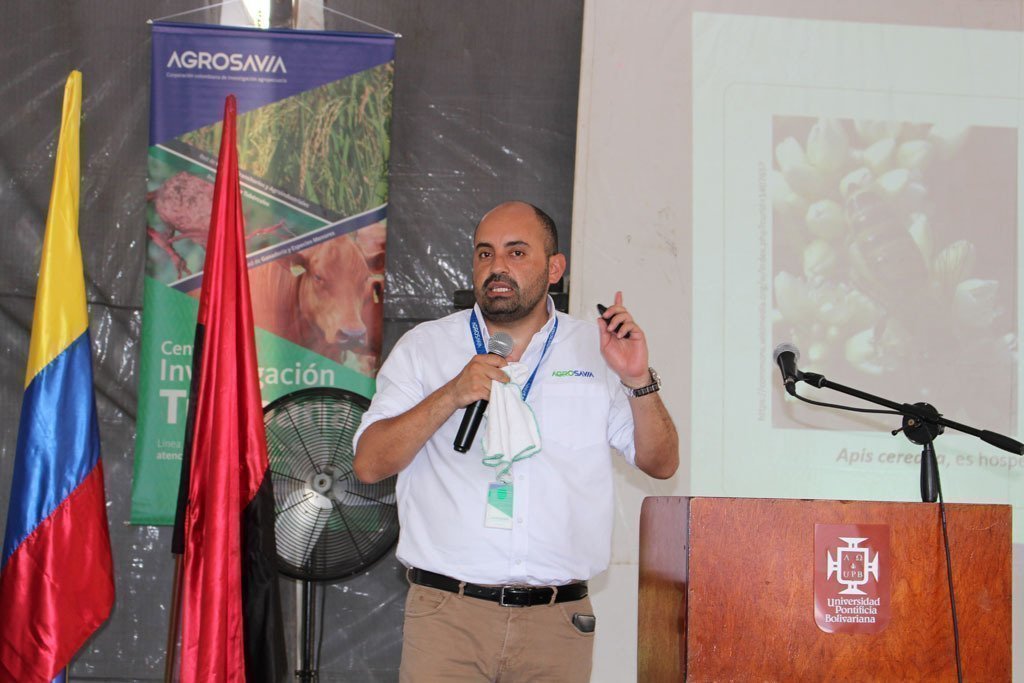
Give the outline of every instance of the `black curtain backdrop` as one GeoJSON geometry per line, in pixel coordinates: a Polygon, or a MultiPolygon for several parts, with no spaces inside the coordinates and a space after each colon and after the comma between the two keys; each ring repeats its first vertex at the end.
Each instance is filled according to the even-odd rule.
{"type": "MultiPolygon", "coordinates": [[[[0,224],[0,529],[5,522],[39,261],[59,126],[62,87],[70,69],[83,71],[82,172],[80,223],[92,333],[98,403],[118,596],[112,617],[73,663],[73,680],[161,680],[171,585],[170,527],[128,526],[138,376],[145,241],[146,154],[148,142],[150,36],[147,21],[198,7],[199,0],[129,1],[125,0],[9,0],[0,6],[0,224]]],[[[385,310],[385,353],[414,323],[450,313],[452,291],[470,286],[470,235],[481,213],[504,199],[520,198],[544,207],[557,222],[564,251],[569,244],[583,0],[432,0],[360,0],[327,6],[403,34],[397,48],[391,157],[391,190],[385,310]]],[[[393,553],[361,575],[324,587],[325,632],[321,649],[321,680],[391,681],[397,678],[405,581],[393,553]]],[[[288,580],[282,585],[290,650],[294,650],[294,587],[288,580]]],[[[366,30],[358,24],[326,12],[326,30],[366,30]]],[[[216,23],[218,10],[205,10],[175,20],[216,23]]]]}

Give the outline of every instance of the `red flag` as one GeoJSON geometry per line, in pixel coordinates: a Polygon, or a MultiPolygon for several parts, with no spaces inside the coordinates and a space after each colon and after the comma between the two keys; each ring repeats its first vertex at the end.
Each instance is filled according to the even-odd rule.
{"type": "Polygon", "coordinates": [[[227,97],[197,326],[194,366],[199,373],[194,385],[187,483],[188,501],[184,516],[184,566],[182,618],[181,681],[280,681],[285,664],[275,563],[273,504],[265,439],[246,258],[236,144],[236,98],[227,97]]]}

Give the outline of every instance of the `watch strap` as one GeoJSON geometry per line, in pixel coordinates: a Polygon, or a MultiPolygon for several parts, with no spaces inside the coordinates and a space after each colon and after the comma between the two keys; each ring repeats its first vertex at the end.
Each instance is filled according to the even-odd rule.
{"type": "Polygon", "coordinates": [[[661,387],[661,380],[653,368],[649,367],[648,369],[652,380],[650,384],[637,388],[633,388],[626,385],[620,381],[626,395],[632,398],[638,398],[659,391],[661,387]]]}

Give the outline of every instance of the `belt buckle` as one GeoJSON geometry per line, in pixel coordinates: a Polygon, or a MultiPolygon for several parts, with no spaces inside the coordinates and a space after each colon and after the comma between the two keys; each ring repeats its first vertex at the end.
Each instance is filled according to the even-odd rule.
{"type": "Polygon", "coordinates": [[[524,607],[528,605],[512,603],[506,601],[506,592],[508,591],[511,596],[519,592],[525,590],[515,586],[502,586],[498,601],[500,606],[507,607],[524,607]]]}

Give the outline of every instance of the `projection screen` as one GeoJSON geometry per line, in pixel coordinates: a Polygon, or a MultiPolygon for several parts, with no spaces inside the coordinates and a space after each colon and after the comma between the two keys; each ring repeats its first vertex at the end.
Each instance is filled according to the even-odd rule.
{"type": "MultiPolygon", "coordinates": [[[[669,485],[648,481],[623,466],[612,570],[596,585],[596,607],[636,608],[623,594],[635,590],[637,515],[645,494],[917,501],[920,448],[898,432],[899,416],[848,413],[801,403],[785,395],[771,351],[784,341],[800,349],[799,368],[900,403],[928,402],[952,420],[1024,440],[1019,390],[1024,369],[1018,357],[1021,328],[1021,141],[1024,39],[1021,3],[929,1],[885,2],[706,0],[656,0],[639,6],[594,0],[586,3],[571,270],[571,311],[584,317],[619,289],[649,338],[653,364],[665,380],[663,394],[682,435],[683,469],[669,485]]],[[[1024,569],[1024,458],[949,430],[935,442],[947,502],[1008,503],[1014,506],[1014,590],[1019,603],[1024,569]]],[[[595,681],[630,674],[616,645],[630,640],[628,618],[612,637],[597,633],[595,681]]],[[[873,408],[841,394],[800,385],[800,393],[816,400],[873,408]]],[[[1021,681],[1022,610],[1014,609],[1014,668],[1021,681]]]]}

